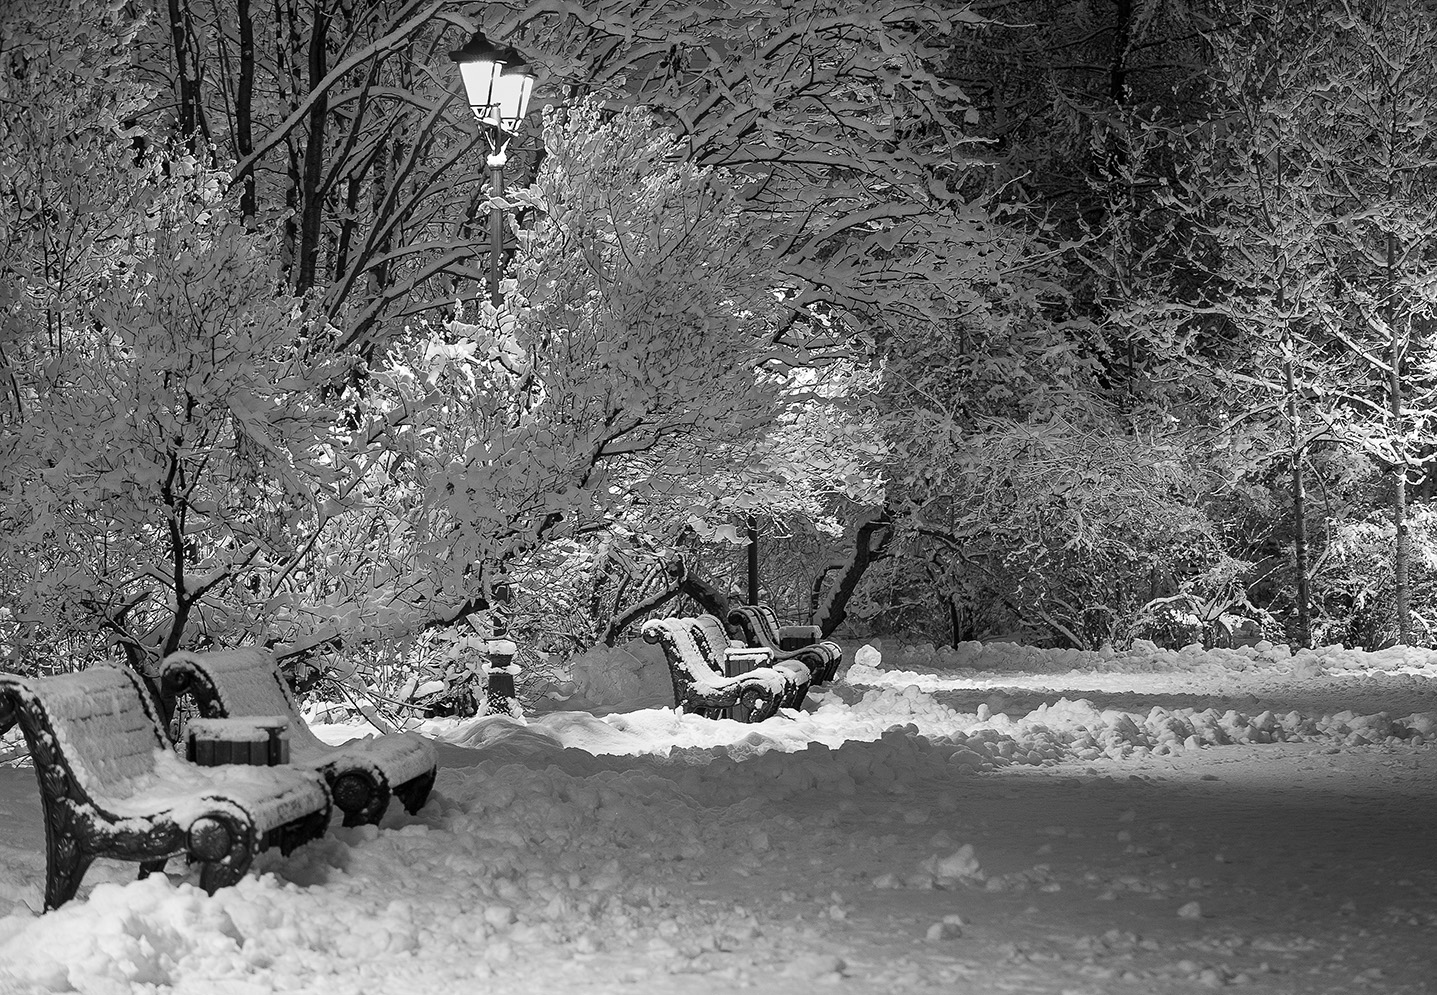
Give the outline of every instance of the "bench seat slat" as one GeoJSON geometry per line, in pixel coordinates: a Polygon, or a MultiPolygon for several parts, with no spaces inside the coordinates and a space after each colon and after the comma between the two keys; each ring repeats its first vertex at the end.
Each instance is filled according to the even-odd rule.
{"type": "Polygon", "coordinates": [[[111,794],[107,786],[92,795],[96,805],[120,817],[151,819],[162,816],[173,820],[186,832],[195,819],[219,805],[233,804],[245,813],[261,833],[276,829],[327,803],[323,785],[308,772],[291,768],[236,765],[202,767],[186,762],[170,750],[155,750],[153,771],[128,783],[125,795],[111,794]]]}

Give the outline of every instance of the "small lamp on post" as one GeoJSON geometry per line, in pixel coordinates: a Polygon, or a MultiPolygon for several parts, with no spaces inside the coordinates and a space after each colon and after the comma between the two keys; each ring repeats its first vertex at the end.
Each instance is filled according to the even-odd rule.
{"type": "MultiPolygon", "coordinates": [[[[463,48],[450,52],[451,59],[458,64],[468,102],[481,126],[489,126],[490,151],[486,163],[490,172],[492,197],[495,201],[490,220],[490,244],[488,266],[490,302],[496,313],[503,303],[500,283],[503,251],[503,213],[498,201],[503,195],[503,173],[508,139],[519,127],[526,114],[535,81],[522,55],[512,47],[495,45],[478,30],[463,48]]],[[[507,615],[510,592],[507,580],[500,579],[492,585],[492,636],[486,648],[490,663],[487,692],[491,711],[502,710],[505,702],[514,702],[513,658],[518,648],[507,638],[507,615]]]]}
{"type": "MultiPolygon", "coordinates": [[[[527,71],[526,61],[518,51],[508,46],[496,46],[477,30],[471,40],[463,48],[450,52],[450,58],[458,64],[469,104],[479,122],[492,128],[487,164],[491,175],[491,193],[496,200],[503,195],[503,169],[505,165],[508,136],[516,131],[526,114],[534,83],[534,76],[527,71]]],[[[490,302],[496,309],[501,305],[500,280],[503,234],[502,212],[497,203],[491,214],[491,242],[489,262],[490,302]]]]}

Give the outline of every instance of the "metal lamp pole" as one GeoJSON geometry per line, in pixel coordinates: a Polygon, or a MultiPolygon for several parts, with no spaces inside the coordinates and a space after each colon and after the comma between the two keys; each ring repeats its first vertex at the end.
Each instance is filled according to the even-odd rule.
{"type": "MultiPolygon", "coordinates": [[[[459,66],[469,104],[482,127],[492,128],[491,150],[485,163],[490,172],[491,196],[495,202],[491,211],[488,271],[490,304],[497,314],[502,305],[503,211],[498,201],[504,195],[503,174],[508,136],[517,130],[526,113],[535,78],[526,71],[526,59],[514,48],[496,46],[478,31],[464,47],[449,54],[459,66]]],[[[506,578],[492,584],[491,637],[487,649],[490,667],[487,694],[490,711],[511,711],[515,699],[513,658],[518,648],[507,637],[507,618],[511,592],[506,578]]]]}
{"type": "MultiPolygon", "coordinates": [[[[506,578],[501,578],[490,586],[495,604],[491,613],[491,638],[487,653],[491,669],[487,680],[486,695],[489,713],[508,712],[516,698],[514,675],[511,671],[517,647],[507,636],[507,623],[510,612],[511,590],[506,578]]],[[[490,218],[490,245],[488,267],[490,302],[496,313],[502,305],[501,278],[503,251],[503,211],[497,199],[503,196],[503,173],[507,158],[501,131],[496,138],[495,149],[487,156],[487,165],[490,171],[491,195],[495,199],[490,218]]]]}
{"type": "Polygon", "coordinates": [[[497,312],[503,302],[500,283],[501,277],[503,246],[503,211],[498,201],[504,194],[504,168],[508,157],[501,143],[487,158],[487,165],[490,171],[490,181],[492,196],[496,201],[491,211],[490,224],[489,276],[490,302],[497,312]]]}
{"type": "MultiPolygon", "coordinates": [[[[492,196],[497,199],[503,196],[503,175],[508,137],[516,131],[526,114],[534,80],[521,53],[512,47],[494,45],[482,32],[477,32],[464,47],[450,53],[451,58],[458,64],[469,104],[481,126],[491,130],[491,149],[486,163],[490,172],[492,196]]],[[[490,302],[497,309],[501,304],[500,280],[503,249],[503,226],[502,209],[496,204],[491,215],[489,272],[490,302]]]]}

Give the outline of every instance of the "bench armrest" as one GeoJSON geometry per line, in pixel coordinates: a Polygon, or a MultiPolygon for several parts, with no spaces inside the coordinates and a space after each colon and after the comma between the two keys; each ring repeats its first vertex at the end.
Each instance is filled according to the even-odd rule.
{"type": "Polygon", "coordinates": [[[822,631],[819,626],[811,625],[781,625],[779,629],[780,646],[785,650],[796,649],[819,641],[822,637],[822,631]]]}
{"type": "Polygon", "coordinates": [[[729,647],[725,653],[725,659],[731,661],[741,661],[747,663],[752,661],[752,666],[769,666],[775,657],[774,651],[766,647],[729,647]]]}

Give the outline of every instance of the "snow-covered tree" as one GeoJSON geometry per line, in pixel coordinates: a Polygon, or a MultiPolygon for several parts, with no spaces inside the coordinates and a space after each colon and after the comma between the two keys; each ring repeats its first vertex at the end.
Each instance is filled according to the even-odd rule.
{"type": "Polygon", "coordinates": [[[1313,569],[1306,476],[1314,445],[1361,445],[1393,475],[1398,590],[1404,590],[1406,478],[1417,470],[1425,448],[1422,419],[1403,400],[1413,381],[1404,367],[1433,307],[1426,233],[1433,231],[1430,132],[1425,123],[1431,89],[1419,39],[1431,36],[1426,13],[1402,3],[1352,7],[1337,1],[1316,14],[1310,5],[1236,5],[1234,21],[1212,35],[1221,110],[1185,151],[1187,165],[1172,185],[1174,200],[1191,211],[1208,241],[1195,240],[1193,253],[1216,280],[1197,309],[1225,317],[1233,327],[1226,355],[1204,365],[1230,395],[1216,426],[1229,444],[1239,426],[1281,414],[1286,441],[1278,449],[1287,464],[1293,523],[1298,640],[1311,640],[1308,587],[1313,569]]]}
{"type": "Polygon", "coordinates": [[[1326,330],[1345,347],[1353,374],[1343,397],[1343,435],[1359,444],[1391,479],[1394,611],[1398,641],[1407,645],[1413,638],[1409,576],[1409,481],[1419,479],[1433,455],[1434,433],[1429,411],[1433,388],[1433,323],[1437,318],[1437,178],[1437,71],[1429,56],[1437,42],[1437,21],[1429,5],[1402,0],[1373,3],[1337,3],[1330,18],[1324,61],[1332,66],[1320,119],[1311,124],[1321,134],[1331,182],[1336,186],[1341,211],[1330,233],[1329,248],[1340,296],[1326,330]]]}
{"type": "MultiPolygon", "coordinates": [[[[20,654],[69,630],[117,645],[143,671],[201,631],[213,639],[249,633],[270,593],[267,570],[293,556],[300,535],[313,526],[325,483],[333,474],[334,413],[314,404],[316,378],[325,375],[325,358],[304,348],[297,302],[284,297],[271,241],[241,228],[219,197],[224,178],[177,154],[150,177],[155,189],[141,223],[126,232],[85,300],[65,314],[54,340],[44,345],[45,364],[25,368],[24,417],[11,424],[4,437],[3,490],[7,524],[0,550],[16,622],[12,649],[20,654]]],[[[80,655],[101,651],[93,641],[80,655]]]]}
{"type": "Polygon", "coordinates": [[[531,218],[505,307],[450,321],[442,328],[417,326],[373,369],[357,402],[365,418],[387,423],[383,475],[364,485],[382,515],[391,553],[375,559],[362,541],[343,570],[351,589],[385,612],[423,609],[431,619],[458,621],[488,607],[499,579],[519,576],[546,545],[570,543],[643,517],[657,503],[669,508],[713,454],[763,431],[790,403],[782,377],[765,370],[769,337],[782,308],[770,284],[769,233],[738,208],[722,174],[687,163],[673,137],[638,109],[603,120],[598,106],[581,103],[546,117],[545,162],[534,184],[512,194],[531,218]]]}

